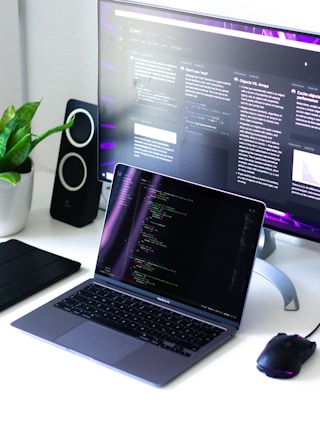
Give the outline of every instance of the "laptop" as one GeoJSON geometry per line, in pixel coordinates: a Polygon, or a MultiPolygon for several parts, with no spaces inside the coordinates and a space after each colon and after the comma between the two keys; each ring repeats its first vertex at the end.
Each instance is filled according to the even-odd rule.
{"type": "Polygon", "coordinates": [[[235,335],[241,321],[266,205],[259,201],[123,164],[117,164],[108,202],[94,276],[69,291],[13,322],[13,326],[37,337],[82,355],[153,385],[163,386],[235,335]]]}

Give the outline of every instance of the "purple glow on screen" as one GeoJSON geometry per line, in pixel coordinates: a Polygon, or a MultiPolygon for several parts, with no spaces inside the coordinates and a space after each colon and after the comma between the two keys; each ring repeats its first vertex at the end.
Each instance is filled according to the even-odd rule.
{"type": "Polygon", "coordinates": [[[116,125],[114,124],[105,124],[107,123],[99,125],[102,127],[100,128],[115,129],[116,127],[116,125]]]}
{"type": "Polygon", "coordinates": [[[310,238],[316,234],[320,237],[320,226],[318,222],[316,225],[308,224],[302,219],[296,217],[289,213],[279,212],[275,213],[271,210],[267,209],[265,217],[265,223],[267,227],[270,226],[278,227],[280,231],[281,230],[286,230],[297,234],[299,229],[303,230],[304,234],[310,236],[310,238]]]}
{"type": "Polygon", "coordinates": [[[110,161],[108,162],[103,162],[102,161],[101,166],[111,166],[112,168],[112,170],[115,165],[115,162],[114,161],[110,161]]]}
{"type": "Polygon", "coordinates": [[[255,34],[259,34],[263,36],[284,39],[301,42],[310,44],[320,45],[320,37],[316,36],[308,35],[301,33],[297,32],[280,30],[268,28],[251,24],[232,23],[232,22],[221,20],[214,20],[212,21],[208,21],[208,25],[211,25],[218,28],[223,28],[242,32],[255,34]]]}
{"type": "Polygon", "coordinates": [[[113,141],[109,141],[111,142],[103,142],[100,144],[100,148],[103,149],[111,149],[115,147],[115,142],[113,141]]]}
{"type": "Polygon", "coordinates": [[[111,98],[105,97],[101,97],[101,100],[108,103],[114,104],[115,102],[115,100],[111,98]]]}
{"type": "Polygon", "coordinates": [[[115,67],[109,63],[105,62],[106,61],[101,61],[101,64],[106,68],[112,71],[115,71],[115,67]]]}

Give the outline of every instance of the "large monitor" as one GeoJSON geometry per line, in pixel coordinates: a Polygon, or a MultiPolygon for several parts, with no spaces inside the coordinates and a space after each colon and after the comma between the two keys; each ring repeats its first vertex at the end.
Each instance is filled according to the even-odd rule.
{"type": "Polygon", "coordinates": [[[146,5],[136,2],[99,0],[99,129],[98,172],[100,180],[111,181],[115,164],[120,161],[199,183],[263,200],[268,207],[264,225],[268,228],[320,242],[320,38],[316,35],[232,20],[146,5]]]}

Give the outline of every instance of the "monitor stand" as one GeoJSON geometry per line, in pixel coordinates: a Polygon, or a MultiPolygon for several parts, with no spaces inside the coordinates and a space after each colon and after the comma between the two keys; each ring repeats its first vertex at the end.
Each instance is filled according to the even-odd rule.
{"type": "Polygon", "coordinates": [[[272,233],[269,229],[263,228],[261,234],[258,246],[257,256],[254,265],[254,272],[271,282],[276,287],[283,297],[284,303],[284,309],[290,311],[297,311],[299,308],[299,303],[295,287],[287,275],[286,275],[279,269],[265,260],[276,248],[276,244],[273,232],[272,233]]]}

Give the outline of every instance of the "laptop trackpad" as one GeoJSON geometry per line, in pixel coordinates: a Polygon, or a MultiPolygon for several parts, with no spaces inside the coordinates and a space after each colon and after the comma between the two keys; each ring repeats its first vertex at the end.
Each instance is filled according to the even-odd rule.
{"type": "Polygon", "coordinates": [[[125,357],[143,345],[141,342],[129,336],[121,334],[94,323],[88,322],[84,322],[75,328],[64,334],[55,340],[57,344],[80,353],[107,364],[113,364],[125,357]]]}

